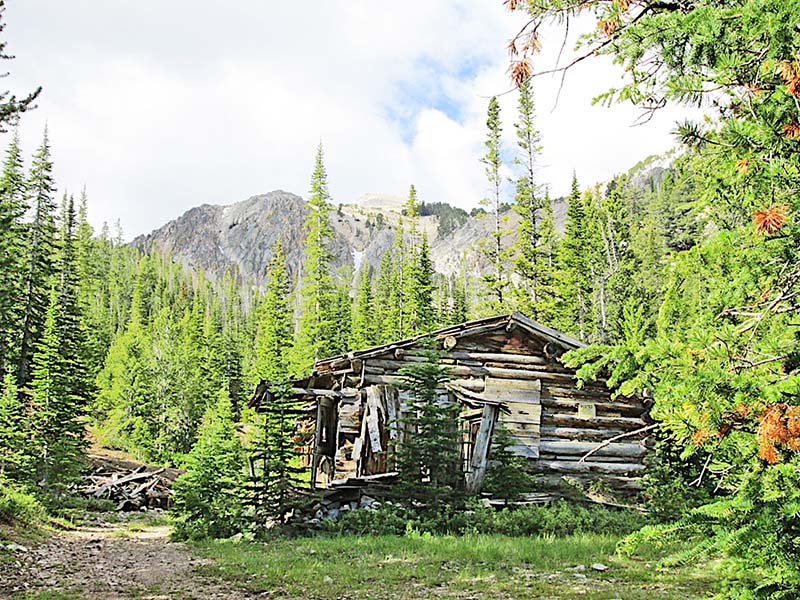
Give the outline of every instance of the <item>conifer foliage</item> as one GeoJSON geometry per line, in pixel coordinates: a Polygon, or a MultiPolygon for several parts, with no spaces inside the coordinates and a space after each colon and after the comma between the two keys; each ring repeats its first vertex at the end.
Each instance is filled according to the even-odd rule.
{"type": "Polygon", "coordinates": [[[334,355],[337,349],[335,341],[333,305],[334,286],[331,274],[331,253],[329,245],[333,236],[333,232],[330,223],[330,210],[327,174],[323,161],[324,157],[322,144],[317,147],[314,170],[312,174],[310,195],[307,203],[309,212],[306,222],[307,234],[303,267],[303,285],[301,291],[301,314],[297,337],[298,341],[295,355],[294,368],[297,373],[303,373],[309,370],[315,361],[325,357],[334,355]]]}
{"type": "Polygon", "coordinates": [[[219,390],[216,402],[206,410],[197,440],[188,457],[186,473],[174,483],[175,499],[172,511],[173,535],[176,539],[196,539],[228,537],[241,531],[244,525],[244,473],[245,454],[233,420],[232,407],[227,389],[219,390]]]}
{"type": "Polygon", "coordinates": [[[440,353],[432,339],[422,343],[425,361],[405,366],[400,372],[405,381],[405,388],[409,394],[409,402],[403,410],[403,416],[395,426],[402,430],[404,442],[397,450],[396,462],[402,484],[398,488],[404,500],[422,502],[429,509],[441,508],[460,499],[463,487],[460,453],[461,433],[457,425],[460,405],[452,401],[444,391],[444,384],[449,378],[447,369],[439,363],[440,353]]]}

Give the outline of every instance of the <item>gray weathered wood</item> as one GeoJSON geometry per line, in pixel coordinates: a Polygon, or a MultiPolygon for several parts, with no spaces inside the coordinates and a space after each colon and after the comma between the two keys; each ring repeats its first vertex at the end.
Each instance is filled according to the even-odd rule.
{"type": "Polygon", "coordinates": [[[310,481],[310,486],[313,490],[316,488],[317,476],[322,439],[322,432],[324,427],[324,423],[322,423],[322,399],[320,398],[317,402],[317,406],[315,424],[315,434],[314,445],[312,453],[312,459],[310,481]]]}
{"type": "Polygon", "coordinates": [[[499,410],[498,406],[490,404],[485,404],[483,410],[480,427],[476,436],[473,452],[470,462],[470,470],[466,475],[466,488],[469,493],[476,493],[482,488],[488,462],[488,457],[492,436],[498,416],[499,410]]]}
{"type": "MultiPolygon", "coordinates": [[[[542,441],[540,444],[541,451],[560,455],[581,457],[591,451],[597,448],[597,444],[588,442],[570,441],[542,441]]],[[[638,458],[643,457],[646,453],[646,449],[638,443],[620,443],[612,443],[599,450],[595,453],[598,457],[609,456],[632,458],[638,458]]]]}
{"type": "Polygon", "coordinates": [[[367,428],[370,441],[370,446],[373,453],[382,452],[381,439],[381,430],[383,395],[383,386],[372,386],[367,389],[367,412],[366,414],[367,428]]]}
{"type": "Polygon", "coordinates": [[[597,428],[606,426],[616,428],[627,430],[637,429],[645,425],[644,420],[637,418],[615,417],[610,417],[598,416],[591,420],[581,419],[575,414],[554,414],[546,413],[543,419],[545,424],[572,427],[578,427],[597,428]]]}
{"type": "Polygon", "coordinates": [[[591,473],[621,475],[628,473],[634,474],[643,472],[645,468],[643,464],[639,463],[595,462],[583,462],[573,461],[541,460],[541,459],[532,463],[530,469],[535,472],[578,473],[591,473]]]}

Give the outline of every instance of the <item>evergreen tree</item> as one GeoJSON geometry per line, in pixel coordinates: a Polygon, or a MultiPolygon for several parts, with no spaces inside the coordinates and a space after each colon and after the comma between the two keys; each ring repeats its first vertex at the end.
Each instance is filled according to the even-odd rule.
{"type": "Polygon", "coordinates": [[[519,154],[513,161],[523,170],[516,182],[515,209],[520,216],[515,247],[514,269],[520,280],[520,285],[515,291],[516,303],[520,310],[537,320],[549,321],[548,305],[552,300],[551,274],[548,240],[544,237],[551,232],[546,231],[546,211],[552,212],[548,197],[542,195],[535,180],[536,160],[541,149],[539,133],[534,125],[534,103],[530,82],[526,81],[519,87],[518,112],[518,121],[515,125],[519,154]]]}
{"type": "MultiPolygon", "coordinates": [[[[23,258],[26,248],[25,238],[26,232],[22,219],[26,211],[26,185],[18,135],[16,130],[7,150],[0,182],[0,378],[16,366],[18,348],[18,335],[23,307],[23,292],[21,275],[24,270],[23,258]]],[[[0,127],[5,120],[0,112],[0,127]]],[[[3,9],[0,3],[0,18],[3,9]]]]}
{"type": "Polygon", "coordinates": [[[290,392],[288,384],[279,384],[271,387],[270,401],[263,407],[263,426],[261,430],[260,451],[253,456],[254,484],[254,493],[251,501],[254,505],[256,526],[262,528],[272,523],[286,524],[293,510],[303,503],[302,496],[297,493],[305,484],[303,476],[307,473],[307,469],[301,466],[299,449],[293,438],[297,431],[297,419],[300,412],[297,402],[290,392]]]}
{"type": "Polygon", "coordinates": [[[423,231],[421,243],[416,253],[414,266],[410,279],[412,284],[409,290],[409,302],[412,306],[413,310],[410,316],[411,330],[412,334],[428,332],[434,328],[435,322],[433,292],[433,265],[430,255],[427,234],[423,231]]]}
{"type": "MultiPolygon", "coordinates": [[[[19,99],[8,91],[3,91],[0,95],[0,133],[5,133],[8,125],[16,125],[21,114],[35,107],[33,103],[41,92],[41,86],[25,97],[19,99]]],[[[5,24],[3,21],[5,10],[5,0],[0,0],[0,35],[5,30],[5,24]]],[[[5,51],[7,44],[6,42],[0,42],[0,59],[7,60],[13,58],[5,51]]]]}
{"type": "Polygon", "coordinates": [[[179,540],[229,537],[242,530],[245,524],[244,513],[244,502],[245,464],[243,448],[234,424],[231,404],[226,388],[218,391],[217,400],[206,410],[198,437],[187,459],[186,472],[174,482],[175,497],[171,513],[174,537],[179,540]]]}
{"type": "Polygon", "coordinates": [[[379,341],[377,337],[377,307],[373,294],[369,263],[365,261],[362,265],[359,273],[355,300],[353,304],[352,313],[351,347],[356,350],[370,347],[376,345],[379,341]]]}
{"type": "Polygon", "coordinates": [[[29,467],[34,452],[31,443],[27,409],[20,400],[20,391],[12,374],[7,374],[4,379],[0,388],[0,479],[4,476],[18,480],[29,479],[30,475],[29,467]]]}
{"type": "Polygon", "coordinates": [[[315,361],[334,353],[334,334],[332,325],[331,300],[333,293],[333,283],[330,271],[331,256],[329,245],[333,235],[329,217],[330,209],[327,175],[323,162],[323,149],[321,143],[318,147],[311,183],[311,190],[308,202],[309,215],[306,221],[307,234],[303,269],[304,275],[301,293],[301,303],[302,311],[297,336],[298,342],[295,348],[294,368],[297,373],[309,372],[315,361]]]}
{"type": "Polygon", "coordinates": [[[33,361],[31,389],[31,401],[34,417],[32,425],[39,449],[37,460],[38,478],[46,489],[57,494],[62,493],[64,483],[76,475],[86,446],[84,420],[93,391],[86,368],[85,337],[78,300],[78,258],[76,254],[76,217],[73,198],[65,195],[61,218],[61,228],[59,236],[58,275],[51,293],[42,338],[33,361]]]}
{"type": "Polygon", "coordinates": [[[343,265],[339,270],[337,280],[333,292],[331,310],[331,354],[335,355],[344,353],[351,349],[353,299],[351,297],[351,288],[354,277],[352,268],[348,265],[343,265]]]}
{"type": "Polygon", "coordinates": [[[36,480],[46,492],[55,496],[63,495],[68,482],[75,478],[80,470],[83,452],[87,445],[84,435],[87,400],[80,385],[76,385],[75,376],[71,369],[79,362],[70,349],[75,347],[67,339],[69,332],[61,320],[64,314],[59,293],[53,288],[46,317],[43,335],[34,357],[30,390],[30,400],[32,417],[31,426],[35,447],[36,480]]]}
{"type": "Polygon", "coordinates": [[[400,338],[394,337],[396,328],[393,321],[394,313],[392,306],[393,275],[394,270],[391,252],[387,250],[382,256],[378,271],[375,294],[375,321],[376,327],[375,340],[377,344],[390,342],[400,338]]]}
{"type": "Polygon", "coordinates": [[[501,151],[501,134],[500,107],[497,98],[493,96],[489,103],[487,118],[487,139],[485,143],[487,154],[480,160],[484,164],[487,178],[490,185],[490,197],[487,201],[491,207],[493,222],[493,231],[489,239],[484,241],[482,249],[490,264],[490,271],[482,276],[485,292],[483,312],[490,314],[498,314],[505,310],[505,294],[508,283],[505,264],[505,254],[502,247],[502,240],[505,234],[501,226],[501,191],[502,179],[500,171],[502,166],[501,151]]]}
{"type": "Polygon", "coordinates": [[[289,361],[293,340],[293,326],[289,303],[289,282],[286,267],[286,258],[280,241],[277,241],[268,268],[268,281],[265,296],[259,307],[259,317],[255,349],[256,361],[255,365],[257,379],[278,383],[289,377],[289,361]]]}
{"type": "Polygon", "coordinates": [[[27,189],[34,210],[33,219],[29,229],[28,254],[23,283],[25,299],[20,340],[20,348],[17,372],[17,379],[20,386],[25,387],[30,379],[30,368],[33,352],[42,336],[49,295],[49,291],[55,271],[56,233],[55,215],[56,207],[54,198],[55,186],[52,173],[53,166],[50,156],[50,148],[47,130],[45,129],[42,144],[34,155],[27,189]]]}
{"type": "Polygon", "coordinates": [[[403,444],[396,450],[396,463],[400,479],[397,491],[403,500],[409,502],[422,501],[428,510],[442,509],[460,498],[463,480],[461,469],[460,448],[461,434],[457,426],[460,406],[439,392],[448,378],[447,369],[439,363],[440,352],[435,348],[435,342],[429,340],[423,347],[422,352],[426,361],[407,365],[400,372],[405,381],[404,386],[410,393],[411,400],[403,410],[402,420],[395,426],[403,430],[403,444]]]}
{"type": "Polygon", "coordinates": [[[407,322],[408,310],[406,292],[407,292],[408,262],[406,254],[405,232],[404,221],[401,216],[396,232],[392,249],[391,262],[392,269],[390,279],[386,319],[384,323],[385,331],[384,336],[386,342],[402,339],[408,334],[408,326],[407,322]]]}
{"type": "Polygon", "coordinates": [[[221,294],[224,304],[224,312],[222,316],[221,339],[222,345],[221,350],[223,365],[223,377],[227,386],[233,409],[234,420],[238,421],[241,415],[241,409],[245,402],[245,394],[250,391],[244,389],[243,341],[243,310],[238,278],[234,269],[227,270],[222,282],[221,294]]]}
{"type": "Polygon", "coordinates": [[[558,318],[559,328],[578,335],[581,340],[587,339],[589,328],[589,315],[591,295],[590,270],[587,260],[586,242],[588,226],[584,203],[578,186],[577,177],[573,174],[571,191],[568,199],[565,232],[559,247],[558,264],[560,275],[558,282],[558,318]]]}

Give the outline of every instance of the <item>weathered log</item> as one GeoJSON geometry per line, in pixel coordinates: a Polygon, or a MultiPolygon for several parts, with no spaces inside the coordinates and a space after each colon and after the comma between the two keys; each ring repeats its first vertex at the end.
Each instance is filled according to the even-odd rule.
{"type": "Polygon", "coordinates": [[[550,380],[563,381],[571,385],[576,378],[570,373],[564,373],[538,370],[493,368],[485,367],[472,367],[457,365],[447,369],[450,374],[456,376],[476,377],[489,376],[504,379],[516,379],[529,380],[546,379],[550,380]]]}
{"type": "MultiPolygon", "coordinates": [[[[585,485],[590,483],[596,481],[595,475],[575,473],[570,475],[552,474],[537,474],[536,479],[537,485],[547,489],[559,488],[572,481],[585,485]]],[[[628,477],[607,475],[602,478],[603,483],[607,485],[611,488],[618,491],[637,492],[643,489],[643,480],[639,477],[628,477]]]]}
{"type": "Polygon", "coordinates": [[[543,438],[566,439],[581,441],[591,441],[602,442],[611,437],[625,432],[623,430],[610,428],[604,429],[595,429],[587,428],[542,426],[541,429],[541,434],[543,438]]]}
{"type": "Polygon", "coordinates": [[[301,396],[311,396],[318,397],[316,396],[338,398],[352,398],[358,395],[358,390],[354,389],[335,390],[314,388],[291,388],[290,392],[294,395],[301,396]]]}
{"type": "MultiPolygon", "coordinates": [[[[550,453],[565,456],[572,456],[581,457],[597,448],[597,444],[575,441],[542,441],[540,444],[540,449],[542,453],[550,453]]],[[[624,443],[620,442],[610,444],[602,448],[595,453],[596,456],[601,457],[609,456],[631,458],[640,458],[646,454],[646,449],[638,443],[624,443]]]]}
{"type": "Polygon", "coordinates": [[[542,419],[544,425],[554,426],[579,427],[595,428],[606,426],[619,429],[628,430],[638,429],[646,425],[642,419],[637,418],[598,416],[590,420],[580,418],[574,414],[566,414],[545,412],[542,419]]]}
{"type": "MultiPolygon", "coordinates": [[[[617,413],[607,416],[627,416],[640,417],[644,412],[644,408],[633,405],[610,402],[590,401],[590,403],[595,405],[598,414],[605,413],[617,413]]],[[[585,401],[555,398],[548,394],[543,394],[541,398],[541,404],[547,408],[554,408],[561,412],[570,409],[574,409],[577,415],[578,405],[585,401]]]]}
{"type": "Polygon", "coordinates": [[[613,475],[620,475],[628,473],[642,473],[645,469],[644,465],[640,463],[592,462],[565,461],[545,460],[540,460],[531,463],[530,470],[534,472],[557,473],[571,474],[572,473],[593,473],[613,475]]]}
{"type": "Polygon", "coordinates": [[[574,387],[561,387],[553,384],[549,384],[548,389],[553,396],[560,397],[600,398],[604,398],[613,403],[630,404],[644,406],[641,398],[620,396],[611,400],[611,390],[603,387],[593,386],[584,386],[580,388],[574,387]]]}
{"type": "Polygon", "coordinates": [[[394,375],[379,375],[367,373],[364,378],[365,384],[385,384],[397,386],[401,385],[406,381],[402,377],[394,375]]]}

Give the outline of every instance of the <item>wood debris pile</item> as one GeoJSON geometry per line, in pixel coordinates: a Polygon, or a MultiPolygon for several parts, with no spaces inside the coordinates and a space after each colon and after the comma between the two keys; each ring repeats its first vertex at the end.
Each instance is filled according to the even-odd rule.
{"type": "Polygon", "coordinates": [[[167,509],[171,506],[173,493],[171,485],[179,473],[176,469],[155,468],[142,465],[132,469],[128,469],[101,463],[91,474],[84,476],[79,488],[81,494],[89,498],[106,499],[117,503],[116,511],[131,511],[156,508],[167,509]]]}

